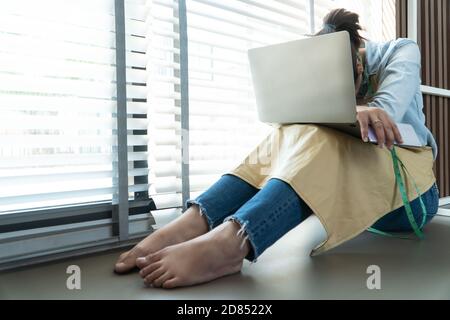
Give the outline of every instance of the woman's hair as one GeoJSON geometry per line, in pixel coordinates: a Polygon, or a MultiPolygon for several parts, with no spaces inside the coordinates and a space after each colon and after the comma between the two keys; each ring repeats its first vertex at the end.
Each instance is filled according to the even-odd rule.
{"type": "Polygon", "coordinates": [[[353,66],[354,76],[354,80],[356,80],[358,76],[357,69],[357,52],[365,38],[364,38],[359,34],[359,30],[363,30],[359,23],[359,15],[355,13],[342,8],[331,10],[324,18],[323,21],[323,26],[321,30],[314,35],[321,35],[341,31],[347,31],[350,36],[351,47],[353,66]]]}

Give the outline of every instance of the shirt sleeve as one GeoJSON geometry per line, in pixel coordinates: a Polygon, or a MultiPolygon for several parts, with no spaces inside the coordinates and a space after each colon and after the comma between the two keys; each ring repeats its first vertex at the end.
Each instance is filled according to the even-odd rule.
{"type": "Polygon", "coordinates": [[[379,87],[372,101],[367,105],[370,107],[379,107],[385,110],[395,122],[400,122],[414,98],[420,84],[420,62],[421,60],[419,47],[414,43],[409,43],[395,50],[387,63],[385,68],[380,71],[379,78],[379,87]]]}

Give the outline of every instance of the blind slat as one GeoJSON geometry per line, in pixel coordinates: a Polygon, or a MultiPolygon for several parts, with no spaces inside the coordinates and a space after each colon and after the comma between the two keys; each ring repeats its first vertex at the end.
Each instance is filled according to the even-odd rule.
{"type": "MultiPolygon", "coordinates": [[[[8,176],[4,176],[0,177],[0,194],[2,193],[2,189],[24,184],[41,184],[38,179],[42,179],[49,183],[81,180],[83,181],[96,180],[100,178],[111,178],[116,176],[111,167],[111,170],[97,171],[90,171],[86,170],[83,172],[70,172],[70,168],[62,173],[53,173],[41,174],[35,170],[29,175],[24,175],[23,169],[18,175],[12,176],[13,172],[8,172],[8,176]]],[[[142,169],[133,169],[128,171],[128,175],[131,177],[147,175],[149,171],[146,167],[142,169]]]]}
{"type": "Polygon", "coordinates": [[[159,209],[170,208],[181,207],[182,205],[182,198],[180,193],[170,193],[168,194],[160,193],[153,196],[153,199],[155,203],[156,208],[159,209]]]}
{"type": "MultiPolygon", "coordinates": [[[[1,91],[6,92],[25,92],[30,94],[65,95],[98,98],[110,98],[116,96],[116,88],[114,83],[110,83],[97,81],[77,80],[45,77],[33,76],[24,76],[5,74],[0,74],[0,81],[2,84],[1,91]]],[[[143,86],[135,86],[127,85],[127,92],[130,98],[146,99],[146,88],[143,86]]]]}
{"type": "MultiPolygon", "coordinates": [[[[278,15],[266,10],[258,10],[260,7],[254,5],[250,6],[246,5],[239,5],[239,2],[235,0],[230,0],[226,2],[222,2],[217,0],[191,0],[187,3],[199,3],[203,4],[207,7],[221,9],[225,12],[229,14],[231,13],[238,14],[244,17],[250,18],[264,22],[268,24],[272,24],[276,26],[282,27],[288,30],[301,33],[305,30],[302,20],[297,20],[287,17],[278,15]]],[[[205,11],[208,9],[204,9],[205,11]]],[[[189,12],[189,6],[188,9],[189,12]]]]}
{"type": "MultiPolygon", "coordinates": [[[[88,46],[81,44],[60,41],[60,42],[52,41],[44,37],[38,39],[30,37],[23,37],[14,34],[0,33],[0,41],[2,45],[1,51],[5,53],[19,54],[32,53],[33,57],[54,58],[86,62],[91,63],[110,64],[115,66],[115,52],[114,48],[107,48],[96,46],[88,46]]],[[[145,54],[126,51],[127,65],[146,67],[147,59],[145,54]]]]}
{"type": "MultiPolygon", "coordinates": [[[[34,75],[72,78],[76,78],[88,80],[111,81],[116,81],[116,70],[114,65],[86,63],[73,61],[61,60],[49,58],[36,58],[31,55],[15,54],[4,54],[0,52],[0,71],[18,74],[27,74],[31,69],[34,75]],[[51,64],[51,68],[47,67],[51,64]]],[[[145,71],[136,69],[127,68],[127,82],[145,82],[147,76],[145,71]]]]}
{"type": "MultiPolygon", "coordinates": [[[[117,154],[111,153],[70,153],[62,153],[51,155],[28,155],[17,157],[19,156],[2,156],[2,160],[0,163],[0,169],[8,168],[8,169],[33,167],[34,166],[45,168],[46,167],[55,167],[75,165],[82,166],[100,165],[101,164],[117,162],[117,154]]],[[[148,159],[148,154],[145,152],[134,152],[128,154],[128,161],[144,161],[148,159]]]]}
{"type": "MultiPolygon", "coordinates": [[[[0,126],[1,130],[11,130],[11,132],[18,130],[29,130],[33,129],[52,130],[89,130],[96,129],[94,130],[117,129],[117,119],[110,117],[112,118],[93,116],[75,116],[69,112],[65,115],[61,112],[56,116],[24,116],[19,114],[11,116],[12,115],[5,115],[0,112],[0,126]]],[[[147,130],[147,119],[131,119],[127,119],[127,130],[147,130]]]]}
{"type": "MultiPolygon", "coordinates": [[[[31,194],[4,197],[0,197],[0,207],[5,206],[10,206],[19,203],[24,204],[37,203],[41,202],[46,204],[42,206],[56,205],[55,200],[67,200],[75,198],[80,198],[84,197],[88,198],[92,198],[96,196],[103,196],[101,197],[95,197],[100,200],[111,199],[111,196],[115,189],[112,187],[108,187],[104,188],[100,188],[72,191],[65,191],[45,193],[35,195],[31,194]]],[[[12,210],[13,209],[8,207],[6,211],[12,210]]]]}
{"type": "MultiPolygon", "coordinates": [[[[110,114],[116,112],[116,104],[115,100],[101,99],[95,99],[75,97],[40,96],[33,95],[5,94],[0,93],[0,103],[2,111],[26,111],[31,109],[36,112],[39,111],[75,111],[85,114],[110,114]]],[[[127,111],[131,114],[146,114],[148,107],[146,103],[134,102],[128,102],[127,107],[127,111]]]]}

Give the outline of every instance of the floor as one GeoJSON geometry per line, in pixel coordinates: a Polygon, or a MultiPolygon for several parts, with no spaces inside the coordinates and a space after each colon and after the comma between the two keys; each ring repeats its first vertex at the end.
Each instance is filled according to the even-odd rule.
{"type": "Polygon", "coordinates": [[[422,241],[415,241],[385,238],[367,232],[335,249],[314,258],[308,257],[309,249],[305,244],[309,235],[301,229],[301,225],[293,230],[265,252],[255,264],[245,263],[241,273],[226,277],[198,286],[168,290],[145,287],[137,274],[119,276],[112,273],[112,266],[119,252],[112,252],[7,272],[0,275],[0,299],[401,299],[450,299],[450,217],[436,217],[426,228],[426,239],[422,241]],[[67,276],[66,267],[75,264],[81,268],[81,290],[67,290],[66,285],[67,276]],[[381,276],[381,289],[369,290],[366,285],[369,275],[366,268],[371,265],[380,266],[381,276]]]}

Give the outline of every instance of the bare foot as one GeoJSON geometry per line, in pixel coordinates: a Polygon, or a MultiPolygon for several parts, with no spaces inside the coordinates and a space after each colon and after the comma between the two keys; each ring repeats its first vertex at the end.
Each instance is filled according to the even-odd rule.
{"type": "Polygon", "coordinates": [[[241,249],[241,244],[243,239],[236,234],[240,227],[236,222],[229,221],[224,223],[207,233],[191,240],[174,245],[169,246],[155,253],[142,258],[137,259],[137,263],[141,269],[140,274],[144,279],[144,283],[156,287],[171,288],[202,283],[227,275],[238,272],[242,269],[243,260],[250,250],[250,245],[247,239],[241,249]]]}
{"type": "Polygon", "coordinates": [[[207,232],[209,229],[205,217],[201,216],[197,205],[193,205],[180,216],[163,227],[155,231],[130,250],[125,252],[120,255],[115,265],[114,271],[121,274],[131,271],[136,267],[136,259],[157,251],[167,246],[175,244],[192,239],[207,232]]]}

